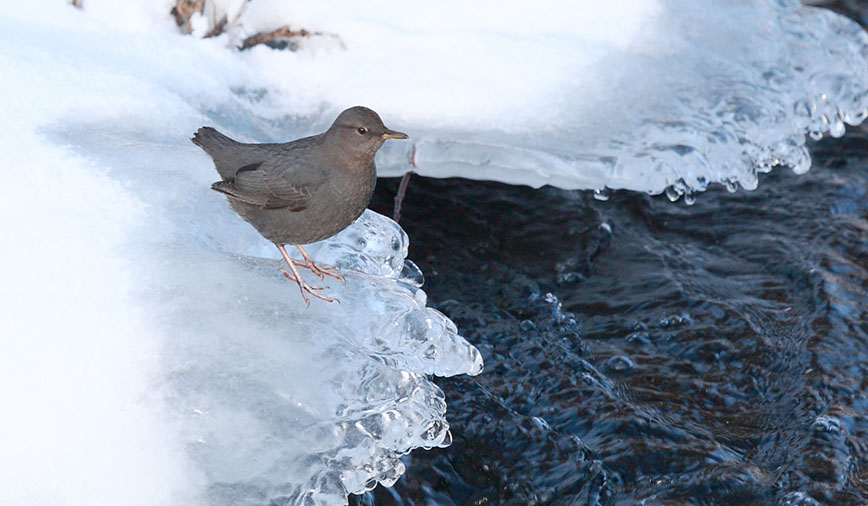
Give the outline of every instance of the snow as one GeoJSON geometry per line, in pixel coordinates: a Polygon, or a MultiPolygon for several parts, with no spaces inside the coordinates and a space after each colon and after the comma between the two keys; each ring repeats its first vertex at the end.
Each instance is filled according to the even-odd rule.
{"type": "MultiPolygon", "coordinates": [[[[217,177],[209,158],[187,140],[199,126],[210,125],[241,139],[276,142],[321,131],[343,107],[359,104],[375,108],[391,128],[410,133],[412,143],[387,145],[378,160],[383,175],[408,171],[413,148],[417,172],[571,188],[627,188],[680,195],[718,180],[753,188],[759,171],[778,161],[806,171],[805,132],[840,134],[844,124],[862,121],[866,108],[866,36],[857,26],[830,13],[785,1],[706,2],[633,0],[600,7],[596,2],[544,2],[531,11],[501,3],[359,4],[254,0],[228,34],[208,40],[179,34],[169,13],[171,2],[85,0],[83,9],[41,0],[0,6],[0,134],[0,151],[7,176],[0,188],[0,218],[4,224],[0,389],[5,414],[0,424],[0,504],[259,504],[279,495],[314,504],[344,504],[346,493],[394,482],[404,469],[399,457],[414,448],[442,447],[450,442],[443,395],[427,375],[478,374],[482,359],[444,316],[426,307],[416,268],[406,261],[408,238],[392,221],[370,212],[340,235],[308,249],[315,259],[342,264],[348,283],[327,282],[341,305],[315,302],[306,310],[294,286],[280,276],[277,252],[208,188],[217,177]],[[326,34],[303,40],[299,52],[275,51],[261,46],[240,53],[232,49],[245,37],[283,23],[326,34]]],[[[209,3],[212,13],[236,13],[243,1],[209,3]]],[[[193,20],[197,35],[208,29],[208,18],[193,20]]]]}
{"type": "Polygon", "coordinates": [[[807,134],[842,136],[845,124],[860,124],[868,112],[868,36],[856,23],[825,9],[803,6],[796,0],[762,0],[698,2],[687,0],[637,0],[605,4],[597,2],[544,2],[529,13],[524,5],[456,2],[346,5],[338,2],[282,2],[263,0],[250,4],[224,39],[229,46],[280,23],[340,37],[337,45],[329,35],[300,40],[301,51],[286,53],[258,47],[244,53],[245,61],[263,70],[258,86],[274,92],[263,100],[278,111],[293,110],[303,124],[320,126],[345,103],[366,103],[400,127],[413,132],[412,143],[385,146],[380,165],[382,175],[401,175],[412,157],[417,173],[438,177],[456,176],[538,186],[548,184],[571,189],[626,189],[679,196],[705,190],[711,182],[754,189],[760,173],[780,164],[801,173],[809,169],[811,160],[804,146],[807,134]]]}
{"type": "Polygon", "coordinates": [[[408,238],[392,221],[369,212],[342,234],[309,250],[322,261],[341,264],[348,283],[331,282],[327,292],[341,298],[341,305],[316,302],[307,310],[295,287],[280,276],[276,249],[236,216],[208,185],[217,177],[209,158],[187,140],[196,127],[209,121],[196,109],[233,100],[230,87],[215,70],[233,64],[233,55],[216,44],[203,57],[183,47],[202,43],[149,22],[156,13],[125,10],[93,1],[85,11],[53,6],[56,17],[42,19],[48,5],[23,6],[0,17],[0,64],[8,71],[0,86],[5,99],[0,144],[9,176],[2,190],[4,231],[3,351],[0,366],[4,413],[0,441],[4,457],[0,470],[0,504],[235,504],[280,494],[319,504],[344,504],[347,492],[361,492],[376,482],[391,483],[404,471],[399,456],[413,448],[445,446],[450,442],[443,395],[426,375],[478,374],[482,359],[444,316],[425,307],[425,294],[416,286],[422,275],[405,262],[408,238]]]}

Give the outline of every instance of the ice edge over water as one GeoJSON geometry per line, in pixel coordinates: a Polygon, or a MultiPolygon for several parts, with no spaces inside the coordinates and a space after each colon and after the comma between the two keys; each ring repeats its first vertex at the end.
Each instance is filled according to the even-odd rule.
{"type": "Polygon", "coordinates": [[[210,159],[188,140],[217,104],[230,103],[242,111],[220,110],[231,124],[249,119],[248,103],[235,99],[221,72],[234,76],[244,71],[234,52],[176,34],[160,5],[90,1],[84,11],[66,5],[24,4],[0,16],[0,61],[9,72],[0,87],[8,113],[0,119],[0,142],[14,176],[4,188],[1,211],[9,230],[2,314],[7,338],[0,370],[7,409],[0,434],[7,462],[0,464],[0,503],[84,505],[113,501],[128,504],[262,504],[270,501],[341,506],[349,493],[392,482],[405,470],[399,457],[415,448],[443,447],[451,442],[443,393],[426,375],[479,374],[483,365],[479,354],[441,313],[427,307],[420,272],[406,259],[408,236],[391,220],[369,212],[338,236],[309,250],[321,261],[340,263],[348,283],[327,280],[327,292],[343,301],[335,305],[316,300],[306,309],[296,287],[281,276],[277,250],[231,211],[222,197],[208,188],[217,177],[210,159]]]}
{"type": "Polygon", "coordinates": [[[262,0],[245,13],[237,30],[221,41],[230,47],[254,28],[264,29],[263,19],[281,20],[339,34],[344,42],[340,49],[319,47],[317,41],[300,41],[297,54],[256,47],[243,57],[253,66],[270,69],[251,90],[243,83],[235,89],[257,115],[288,123],[303,132],[320,130],[323,118],[335,114],[349,102],[361,100],[412,134],[410,143],[385,145],[378,158],[381,176],[397,176],[410,169],[422,175],[492,180],[515,184],[596,190],[595,196],[605,200],[609,189],[629,189],[691,201],[711,183],[754,190],[759,174],[784,165],[801,174],[811,168],[805,137],[842,136],[846,124],[857,125],[868,115],[868,34],[852,20],[826,9],[802,5],[798,0],[746,0],[739,2],[696,2],[689,0],[650,0],[632,3],[613,25],[592,3],[546,4],[532,21],[510,9],[493,15],[509,34],[493,33],[480,6],[450,12],[449,22],[425,10],[378,9],[363,22],[348,22],[354,15],[326,2],[322,5],[279,4],[262,0]],[[444,40],[440,23],[452,23],[464,30],[444,40]],[[595,25],[607,26],[608,37],[589,36],[595,25]],[[293,122],[274,115],[274,111],[296,110],[293,122]],[[479,58],[469,62],[465,48],[475,48],[479,58]],[[432,72],[426,61],[437,61],[442,75],[432,72]]]}
{"type": "MultiPolygon", "coordinates": [[[[236,275],[262,278],[263,290],[224,317],[240,323],[240,327],[194,323],[196,330],[163,350],[169,362],[165,375],[168,404],[184,417],[182,432],[192,458],[208,480],[207,496],[211,504],[260,504],[264,499],[285,501],[289,504],[345,505],[347,493],[361,493],[380,483],[389,486],[405,471],[399,457],[416,448],[447,447],[451,442],[443,393],[425,375],[480,374],[483,364],[479,352],[459,335],[453,323],[438,311],[425,307],[426,296],[419,287],[421,275],[412,263],[405,262],[408,240],[403,230],[389,219],[368,210],[350,228],[327,240],[310,246],[309,251],[318,261],[338,264],[348,283],[333,282],[327,293],[341,298],[338,305],[316,300],[306,309],[291,282],[272,283],[278,262],[254,261],[236,275]],[[260,324],[263,331],[248,331],[260,324]]],[[[189,311],[198,302],[184,298],[166,303],[189,311]]]]}
{"type": "MultiPolygon", "coordinates": [[[[626,188],[679,195],[718,180],[753,188],[757,174],[777,160],[805,170],[804,132],[842,134],[844,125],[865,119],[866,35],[846,18],[791,2],[661,2],[662,10],[642,23],[650,31],[592,66],[597,84],[567,83],[555,94],[504,105],[505,114],[537,119],[532,128],[487,116],[468,126],[464,115],[478,112],[456,106],[426,117],[437,99],[384,81],[370,68],[396,60],[400,70],[417,62],[404,54],[363,53],[348,40],[348,52],[290,53],[261,48],[240,55],[222,41],[179,36],[168,14],[169,3],[88,1],[84,10],[46,1],[19,4],[0,15],[0,61],[8,71],[0,85],[8,113],[0,119],[6,164],[17,171],[4,188],[4,221],[10,229],[3,320],[9,327],[3,375],[8,409],[2,433],[7,459],[0,502],[78,504],[123,500],[129,504],[199,504],[194,496],[204,490],[211,503],[266,502],[271,495],[343,505],[345,490],[363,490],[379,479],[387,484],[403,471],[397,456],[413,447],[448,443],[441,393],[424,375],[477,371],[477,355],[439,314],[425,307],[419,272],[403,260],[405,238],[393,229],[380,245],[377,219],[366,219],[314,255],[374,274],[352,274],[346,286],[329,287],[344,305],[315,304],[306,313],[294,287],[279,276],[275,251],[208,189],[215,176],[207,157],[186,139],[201,124],[211,124],[252,141],[284,140],[320,130],[349,99],[320,85],[310,68],[344,70],[355,62],[369,71],[348,87],[353,102],[374,106],[393,128],[410,131],[417,144],[417,170],[436,176],[450,175],[571,188],[626,188]],[[696,39],[710,25],[716,37],[696,39]]],[[[411,146],[391,145],[378,160],[383,176],[407,170],[411,146]]],[[[509,56],[527,39],[544,39],[503,26],[491,39],[509,56]]],[[[543,56],[556,63],[577,40],[563,32],[565,42],[543,56]]],[[[493,79],[474,84],[488,96],[501,97],[493,79]]],[[[399,50],[402,25],[380,38],[399,50]]],[[[470,23],[453,35],[459,43],[479,32],[470,23]]],[[[451,84],[442,78],[424,90],[433,94],[451,84]]],[[[411,80],[422,65],[392,73],[411,80]]],[[[506,75],[525,76],[520,68],[508,68],[506,75]]],[[[383,28],[375,18],[360,23],[383,28]]]]}
{"type": "Polygon", "coordinates": [[[801,175],[811,167],[805,137],[843,136],[846,125],[859,125],[868,115],[868,35],[855,22],[834,12],[789,1],[749,3],[755,10],[730,8],[729,17],[716,17],[715,8],[672,1],[664,3],[672,10],[678,7],[681,16],[662,14],[657,22],[669,26],[652,37],[656,46],[673,48],[664,61],[638,53],[613,56],[611,65],[630,70],[612,79],[605,100],[616,105],[612,119],[593,113],[594,127],[584,128],[555,123],[552,129],[532,138],[496,130],[455,135],[430,130],[413,148],[389,146],[384,165],[403,168],[412,156],[418,173],[440,177],[458,176],[540,186],[547,184],[569,189],[595,189],[597,198],[607,199],[607,189],[627,189],[657,194],[665,192],[672,201],[684,196],[687,203],[712,183],[721,183],[734,192],[737,186],[750,190],[757,187],[759,174],[785,165],[801,175]],[[690,30],[691,19],[699,26],[722,21],[707,37],[690,30]],[[701,42],[712,47],[700,49],[701,42]]]}

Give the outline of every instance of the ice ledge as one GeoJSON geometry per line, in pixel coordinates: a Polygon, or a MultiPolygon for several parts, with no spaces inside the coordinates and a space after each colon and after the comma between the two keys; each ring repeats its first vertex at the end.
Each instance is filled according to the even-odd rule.
{"type": "MultiPolygon", "coordinates": [[[[186,336],[167,344],[166,395],[170,408],[180,416],[183,437],[194,462],[206,477],[208,502],[216,504],[258,504],[279,498],[282,504],[345,505],[347,493],[362,493],[379,483],[389,486],[405,471],[400,457],[415,448],[445,447],[451,443],[443,392],[425,375],[479,374],[483,366],[479,352],[458,334],[455,325],[440,312],[427,307],[418,269],[406,260],[408,237],[394,221],[368,210],[353,225],[336,236],[307,248],[316,261],[339,264],[347,283],[332,281],[325,293],[340,298],[340,304],[314,300],[307,309],[295,285],[281,278],[278,260],[240,259],[229,252],[198,265],[205,272],[220,269],[222,281],[212,290],[224,292],[211,301],[224,304],[219,318],[198,319],[202,303],[186,297],[166,302],[184,314],[171,327],[187,326],[186,336]]],[[[212,292],[208,286],[199,286],[192,292],[212,292]]],[[[199,278],[196,272],[187,272],[187,279],[199,278]]]]}
{"type": "MultiPolygon", "coordinates": [[[[566,122],[554,114],[550,128],[542,132],[509,133],[499,129],[468,131],[414,127],[414,145],[385,146],[380,157],[381,175],[399,175],[412,159],[416,173],[436,177],[465,177],[538,187],[549,184],[567,189],[594,189],[598,198],[607,199],[607,189],[625,189],[667,195],[672,201],[684,196],[687,203],[712,183],[721,183],[734,192],[738,187],[756,189],[760,174],[782,165],[804,174],[812,164],[806,146],[807,138],[842,137],[846,125],[859,125],[868,115],[868,35],[856,22],[826,9],[800,5],[796,0],[751,0],[735,3],[662,0],[660,15],[648,21],[648,54],[641,50],[611,55],[597,73],[609,86],[589,94],[580,86],[563,85],[559,92],[575,102],[566,122]]],[[[554,103],[540,115],[559,110],[554,103]]]]}

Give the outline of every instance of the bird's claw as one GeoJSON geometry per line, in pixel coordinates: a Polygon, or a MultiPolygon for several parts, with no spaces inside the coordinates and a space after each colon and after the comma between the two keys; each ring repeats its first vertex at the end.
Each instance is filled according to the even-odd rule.
{"type": "Polygon", "coordinates": [[[318,266],[300,245],[296,246],[304,259],[303,262],[292,258],[288,255],[283,245],[275,243],[281,253],[286,263],[290,270],[280,269],[284,276],[298,285],[302,296],[307,306],[310,307],[310,300],[308,294],[327,302],[341,302],[336,298],[327,296],[319,293],[319,290],[325,290],[324,286],[311,285],[304,281],[296,266],[307,268],[321,279],[324,279],[324,275],[328,275],[340,280],[345,281],[345,277],[328,271],[338,268],[336,266],[328,265],[322,266],[318,266]]]}
{"type": "Polygon", "coordinates": [[[345,282],[345,277],[330,271],[336,270],[339,267],[335,265],[319,265],[312,261],[313,260],[300,261],[293,259],[292,260],[295,265],[309,270],[320,279],[324,279],[326,275],[345,282]]]}
{"type": "Polygon", "coordinates": [[[280,271],[286,278],[294,282],[298,282],[298,280],[290,273],[285,269],[281,267],[280,271]]]}
{"type": "Polygon", "coordinates": [[[288,279],[294,282],[302,284],[311,290],[322,290],[327,288],[326,286],[312,285],[309,284],[302,279],[300,282],[297,278],[290,273],[285,269],[281,269],[282,274],[288,279]]]}
{"type": "Polygon", "coordinates": [[[318,265],[314,263],[310,268],[311,272],[312,272],[320,277],[320,279],[323,279],[323,275],[326,275],[332,277],[345,283],[346,281],[345,277],[339,274],[330,271],[339,268],[335,265],[318,265]]]}
{"type": "Polygon", "coordinates": [[[329,297],[318,292],[327,288],[326,286],[313,285],[309,284],[302,279],[297,278],[285,269],[281,269],[282,274],[288,279],[298,284],[302,296],[308,308],[310,305],[310,301],[307,295],[308,294],[327,302],[336,302],[340,303],[340,300],[334,297],[329,297]]]}
{"type": "MultiPolygon", "coordinates": [[[[336,302],[340,303],[339,299],[335,297],[326,296],[320,293],[313,291],[309,291],[309,293],[315,297],[316,297],[327,302],[336,302]]],[[[309,307],[309,302],[308,305],[309,307]]]]}

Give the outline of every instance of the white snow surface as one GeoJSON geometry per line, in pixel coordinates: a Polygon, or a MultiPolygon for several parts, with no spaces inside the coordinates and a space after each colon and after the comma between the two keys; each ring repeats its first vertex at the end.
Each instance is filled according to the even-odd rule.
{"type": "MultiPolygon", "coordinates": [[[[358,3],[253,0],[227,34],[209,40],[179,34],[169,13],[172,1],[85,0],[81,10],[61,1],[35,0],[0,5],[0,147],[6,176],[0,190],[3,241],[0,376],[0,504],[95,505],[265,504],[278,495],[300,504],[345,504],[346,493],[393,482],[404,470],[399,457],[413,448],[445,446],[450,440],[442,393],[426,375],[478,374],[482,359],[444,316],[426,307],[417,269],[405,261],[408,237],[392,221],[370,212],[340,235],[308,249],[318,260],[342,264],[348,283],[326,282],[342,304],[304,306],[294,286],[279,275],[276,249],[236,216],[209,186],[217,178],[210,159],[187,140],[200,125],[211,125],[244,141],[278,141],[322,131],[342,108],[359,104],[375,108],[389,127],[410,133],[410,142],[389,141],[378,159],[382,174],[397,175],[411,168],[419,173],[571,188],[625,188],[680,196],[718,182],[755,188],[758,173],[778,163],[806,171],[805,133],[837,135],[865,118],[868,38],[855,24],[829,12],[786,1],[625,0],[617,3],[547,1],[530,8],[492,2],[358,3]],[[285,24],[324,34],[299,41],[299,51],[277,51],[261,46],[240,53],[234,49],[244,37],[285,24]]],[[[209,2],[210,13],[235,15],[245,2],[209,2]]],[[[208,28],[206,16],[194,20],[195,36],[208,28]]]]}
{"type": "MultiPolygon", "coordinates": [[[[262,106],[301,116],[299,133],[326,125],[342,107],[359,102],[378,110],[391,127],[411,132],[411,142],[386,145],[379,161],[381,175],[401,175],[411,162],[416,173],[438,177],[457,176],[539,186],[548,184],[571,189],[624,189],[667,194],[672,199],[706,189],[712,182],[755,189],[759,174],[781,164],[801,173],[810,169],[805,136],[843,135],[846,124],[857,125],[868,115],[868,36],[856,23],[829,10],[802,5],[798,0],[625,0],[609,3],[550,1],[533,4],[447,1],[443,2],[359,3],[256,0],[240,10],[238,1],[209,0],[209,6],[237,21],[223,38],[224,45],[238,45],[243,38],[284,24],[326,34],[298,40],[299,52],[279,52],[260,45],[243,55],[248,64],[262,70],[257,83],[238,83],[237,92],[261,99],[262,106]]],[[[239,132],[261,137],[248,128],[239,132]]]]}
{"type": "Polygon", "coordinates": [[[0,356],[0,454],[0,504],[97,505],[264,504],[277,497],[299,504],[345,504],[348,492],[362,492],[379,482],[388,486],[405,470],[399,457],[414,448],[444,447],[451,442],[443,394],[427,375],[479,374],[482,358],[445,316],[427,306],[417,267],[405,261],[409,238],[393,221],[369,211],[343,233],[308,249],[321,262],[338,264],[348,282],[324,281],[341,304],[315,301],[306,309],[296,287],[281,276],[275,248],[237,217],[209,186],[217,178],[211,160],[188,139],[217,103],[228,119],[247,105],[235,97],[225,77],[245,65],[219,44],[178,36],[167,15],[168,7],[91,1],[81,11],[61,3],[5,6],[0,21],[0,90],[4,114],[0,116],[0,144],[8,184],[2,185],[3,258],[2,349],[0,356]]]}

